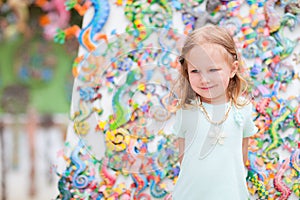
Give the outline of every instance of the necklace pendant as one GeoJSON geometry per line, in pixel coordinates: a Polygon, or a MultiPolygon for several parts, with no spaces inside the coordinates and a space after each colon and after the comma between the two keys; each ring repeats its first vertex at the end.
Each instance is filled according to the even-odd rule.
{"type": "Polygon", "coordinates": [[[217,136],[216,141],[216,143],[220,143],[218,144],[223,145],[224,144],[224,140],[226,136],[225,136],[224,132],[222,132],[217,136]]]}

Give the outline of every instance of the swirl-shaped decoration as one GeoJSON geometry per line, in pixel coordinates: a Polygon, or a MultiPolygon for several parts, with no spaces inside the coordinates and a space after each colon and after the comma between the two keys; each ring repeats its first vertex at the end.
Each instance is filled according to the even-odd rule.
{"type": "Polygon", "coordinates": [[[57,33],[54,37],[54,41],[58,43],[63,44],[67,37],[76,36],[78,40],[80,45],[88,51],[92,51],[96,49],[97,45],[101,39],[106,39],[106,35],[100,33],[106,22],[109,16],[110,11],[110,7],[108,1],[109,0],[93,0],[85,1],[84,5],[80,5],[81,1],[77,0],[67,0],[65,3],[67,10],[75,8],[80,15],[84,15],[88,8],[94,8],[93,16],[90,21],[85,27],[81,29],[76,25],[75,25],[64,30],[58,29],[57,33]]]}
{"type": "Polygon", "coordinates": [[[128,144],[129,144],[130,138],[128,131],[125,129],[120,128],[120,129],[109,131],[106,132],[106,145],[109,150],[114,151],[122,151],[126,149],[128,144]]]}
{"type": "MultiPolygon", "coordinates": [[[[146,30],[151,34],[151,38],[145,38],[137,47],[135,37],[127,33],[115,35],[112,40],[99,46],[96,50],[85,55],[78,61],[76,70],[80,81],[76,88],[76,94],[73,94],[73,103],[76,102],[72,113],[73,131],[79,136],[80,140],[95,163],[100,165],[99,173],[102,181],[97,182],[97,187],[102,189],[100,193],[90,189],[90,179],[86,176],[84,168],[89,169],[94,164],[85,165],[80,160],[79,149],[75,148],[71,155],[72,164],[76,165],[76,170],[71,174],[72,178],[61,180],[66,182],[73,180],[69,185],[85,191],[88,187],[91,194],[96,196],[101,194],[104,198],[119,198],[128,196],[128,189],[133,191],[134,200],[144,198],[149,200],[154,198],[163,199],[171,193],[170,188],[161,188],[164,181],[174,182],[174,178],[178,176],[177,155],[175,144],[176,137],[171,135],[173,131],[166,124],[168,120],[172,118],[176,110],[172,99],[171,84],[178,75],[177,69],[173,68],[170,63],[175,61],[178,54],[176,48],[176,39],[180,37],[176,31],[168,28],[159,29],[154,28],[146,30]],[[93,146],[95,141],[90,136],[96,133],[103,136],[105,143],[103,154],[96,152],[97,147],[93,146]],[[121,191],[112,189],[120,187],[121,191]],[[162,58],[160,54],[165,51],[162,58]],[[159,40],[164,37],[164,41],[159,40]],[[94,69],[89,71],[89,67],[94,69]],[[158,141],[160,145],[156,147],[158,141]],[[84,79],[79,77],[88,77],[84,79]],[[123,182],[119,183],[124,178],[123,182]]],[[[83,197],[85,192],[81,192],[78,196],[83,197]]],[[[66,191],[61,187],[62,192],[66,191]]]]}
{"type": "Polygon", "coordinates": [[[162,28],[166,26],[167,24],[171,23],[172,10],[167,0],[161,0],[159,1],[155,0],[151,1],[131,0],[127,0],[125,8],[125,14],[128,19],[132,22],[127,28],[127,32],[135,36],[137,43],[144,40],[148,38],[151,33],[147,27],[157,27],[162,28]],[[151,23],[147,23],[148,20],[151,23]]]}

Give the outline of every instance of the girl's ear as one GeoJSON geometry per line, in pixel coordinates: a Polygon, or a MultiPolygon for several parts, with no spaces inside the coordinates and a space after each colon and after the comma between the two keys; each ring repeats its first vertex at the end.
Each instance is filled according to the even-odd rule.
{"type": "Polygon", "coordinates": [[[231,71],[230,78],[233,78],[237,72],[239,67],[239,62],[238,61],[234,61],[232,65],[232,70],[231,71]]]}
{"type": "Polygon", "coordinates": [[[184,63],[184,58],[181,56],[179,56],[178,59],[179,62],[182,66],[184,63]]]}

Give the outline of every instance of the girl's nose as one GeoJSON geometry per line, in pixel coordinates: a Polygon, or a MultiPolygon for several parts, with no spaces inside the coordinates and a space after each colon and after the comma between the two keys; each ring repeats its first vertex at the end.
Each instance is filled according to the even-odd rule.
{"type": "Polygon", "coordinates": [[[200,73],[199,76],[199,80],[201,84],[207,84],[211,82],[211,78],[212,78],[214,77],[210,77],[204,74],[200,73]]]}
{"type": "Polygon", "coordinates": [[[199,83],[201,84],[199,85],[206,86],[210,85],[210,80],[203,80],[199,83]]]}

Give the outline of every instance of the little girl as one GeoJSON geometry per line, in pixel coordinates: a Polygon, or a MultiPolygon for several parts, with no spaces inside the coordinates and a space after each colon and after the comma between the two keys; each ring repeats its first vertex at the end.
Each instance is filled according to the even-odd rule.
{"type": "Polygon", "coordinates": [[[247,160],[248,148],[248,138],[256,133],[257,129],[252,119],[252,105],[246,95],[247,83],[241,76],[242,70],[242,63],[238,53],[233,39],[226,29],[216,26],[209,25],[196,30],[188,35],[179,58],[181,76],[175,87],[180,99],[179,104],[179,109],[176,115],[176,126],[175,131],[178,135],[179,139],[179,148],[181,168],[179,176],[172,195],[173,200],[248,200],[248,192],[246,184],[246,176],[244,164],[247,160]]]}

